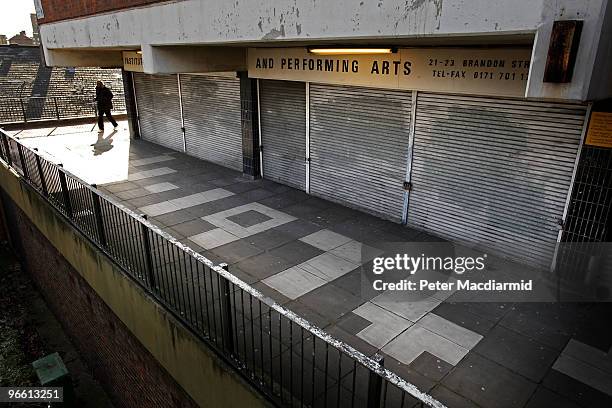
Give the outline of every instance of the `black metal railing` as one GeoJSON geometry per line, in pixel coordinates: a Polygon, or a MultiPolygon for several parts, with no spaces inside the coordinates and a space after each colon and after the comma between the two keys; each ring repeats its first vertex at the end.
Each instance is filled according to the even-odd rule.
{"type": "MultiPolygon", "coordinates": [[[[85,117],[91,117],[96,115],[96,106],[93,95],[71,95],[69,96],[25,97],[0,97],[0,123],[17,123],[34,121],[39,120],[56,120],[85,117]]],[[[126,113],[126,108],[124,94],[116,94],[113,99],[113,112],[120,113],[126,113]]]]}
{"type": "Polygon", "coordinates": [[[442,408],[442,404],[385,368],[379,355],[370,358],[324,332],[304,319],[265,296],[230,273],[226,264],[214,265],[211,261],[182,244],[147,221],[144,217],[124,207],[64,169],[61,165],[53,164],[38,153],[21,144],[19,140],[0,131],[0,157],[44,197],[76,227],[192,332],[198,336],[276,405],[290,407],[412,407],[416,404],[442,408]]]}

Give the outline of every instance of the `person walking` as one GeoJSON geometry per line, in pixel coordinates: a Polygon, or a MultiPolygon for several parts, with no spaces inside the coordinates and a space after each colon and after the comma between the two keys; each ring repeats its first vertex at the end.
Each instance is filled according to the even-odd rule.
{"type": "Polygon", "coordinates": [[[97,81],[96,90],[96,97],[98,116],[98,122],[99,132],[104,132],[104,125],[103,116],[106,115],[109,120],[112,124],[115,130],[117,131],[118,125],[114,118],[112,117],[111,112],[113,108],[112,102],[113,94],[110,89],[105,86],[102,81],[97,81]]]}

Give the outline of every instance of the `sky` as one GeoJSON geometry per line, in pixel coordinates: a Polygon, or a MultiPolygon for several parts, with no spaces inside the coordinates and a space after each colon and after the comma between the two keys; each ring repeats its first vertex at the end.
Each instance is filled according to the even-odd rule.
{"type": "Polygon", "coordinates": [[[32,35],[32,29],[30,19],[30,14],[35,12],[33,0],[0,0],[0,34],[5,34],[9,38],[23,30],[25,30],[27,35],[31,37],[32,35]]]}

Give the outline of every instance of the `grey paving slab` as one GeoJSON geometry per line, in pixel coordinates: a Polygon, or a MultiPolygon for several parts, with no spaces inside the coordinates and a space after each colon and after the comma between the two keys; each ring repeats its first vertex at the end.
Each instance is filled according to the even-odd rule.
{"type": "Polygon", "coordinates": [[[557,370],[550,370],[544,378],[542,382],[542,386],[562,396],[565,400],[574,402],[583,407],[607,407],[612,406],[612,397],[596,389],[557,370]]]}
{"type": "Polygon", "coordinates": [[[329,252],[327,252],[310,259],[300,264],[301,268],[322,279],[323,279],[327,282],[331,281],[344,275],[357,268],[359,265],[346,260],[335,255],[329,252]]]}
{"type": "Polygon", "coordinates": [[[474,353],[470,353],[463,361],[442,380],[442,384],[451,390],[473,401],[477,404],[484,407],[515,408],[523,407],[535,390],[537,384],[489,360],[474,353]]]}
{"type": "Polygon", "coordinates": [[[208,250],[239,240],[240,238],[220,228],[214,228],[214,229],[189,237],[190,241],[191,240],[200,246],[208,250]]]}
{"type": "Polygon", "coordinates": [[[308,244],[298,241],[293,241],[272,250],[271,249],[270,254],[280,257],[294,264],[298,264],[310,259],[322,253],[322,251],[308,244]]]}
{"type": "Polygon", "coordinates": [[[443,318],[433,313],[428,313],[418,320],[417,324],[457,344],[470,350],[483,338],[483,336],[443,318]]]}
{"type": "Polygon", "coordinates": [[[552,349],[532,339],[500,326],[496,326],[488,334],[474,349],[474,352],[479,354],[535,382],[539,382],[544,376],[555,360],[558,353],[552,349]]]}
{"type": "Polygon", "coordinates": [[[426,314],[431,311],[443,301],[432,297],[429,297],[412,301],[407,301],[405,298],[405,294],[401,292],[386,291],[372,299],[372,302],[392,312],[413,322],[416,322],[426,314]]]}
{"type": "Polygon", "coordinates": [[[249,243],[245,240],[239,240],[220,246],[216,247],[211,251],[225,261],[227,263],[232,264],[256,255],[262,252],[261,249],[249,243]]]}
{"type": "Polygon", "coordinates": [[[448,407],[457,408],[478,408],[478,406],[473,402],[452,391],[445,387],[441,385],[437,385],[431,390],[430,394],[439,401],[444,404],[448,407]]]}
{"type": "Polygon", "coordinates": [[[567,408],[579,408],[579,405],[556,393],[544,387],[538,387],[537,389],[530,399],[525,408],[539,408],[544,407],[567,408]]]}
{"type": "Polygon", "coordinates": [[[173,230],[178,232],[184,236],[187,237],[199,234],[208,231],[215,228],[215,226],[201,219],[194,219],[189,221],[174,225],[172,227],[173,230]]]}
{"type": "Polygon", "coordinates": [[[260,212],[253,210],[249,210],[242,213],[227,217],[227,219],[245,228],[268,221],[272,218],[260,212]]]}
{"type": "Polygon", "coordinates": [[[259,278],[259,279],[263,279],[290,268],[296,264],[274,255],[268,252],[264,252],[260,254],[249,258],[242,261],[237,264],[238,267],[259,278]]]}
{"type": "Polygon", "coordinates": [[[432,312],[460,326],[485,336],[493,327],[496,322],[474,314],[470,312],[467,304],[461,303],[449,303],[445,302],[438,305],[432,312]]]}
{"type": "Polygon", "coordinates": [[[154,219],[160,222],[166,226],[173,226],[179,224],[196,219],[197,217],[188,211],[186,210],[178,210],[158,216],[154,217],[154,219]]]}
{"type": "Polygon", "coordinates": [[[299,298],[300,303],[310,307],[317,311],[321,315],[331,319],[335,320],[358,307],[362,302],[360,298],[332,285],[325,285],[306,294],[299,298]]]}
{"type": "Polygon", "coordinates": [[[337,321],[337,326],[339,327],[344,331],[350,334],[355,335],[364,329],[372,324],[372,322],[352,312],[350,312],[337,321]]]}
{"type": "Polygon", "coordinates": [[[411,362],[410,367],[426,377],[435,381],[439,381],[452,370],[453,366],[442,359],[424,350],[416,359],[411,362]]]}

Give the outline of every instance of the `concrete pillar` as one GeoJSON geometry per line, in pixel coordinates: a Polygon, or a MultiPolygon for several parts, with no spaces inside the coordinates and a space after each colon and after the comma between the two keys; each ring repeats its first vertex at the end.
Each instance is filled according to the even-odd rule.
{"type": "Polygon", "coordinates": [[[136,107],[135,95],[134,90],[134,86],[132,78],[132,73],[122,69],[123,85],[124,90],[125,100],[130,136],[132,139],[136,139],[140,138],[139,128],[138,121],[138,113],[136,107]]]}
{"type": "Polygon", "coordinates": [[[259,177],[260,173],[259,139],[258,106],[256,79],[248,78],[247,72],[243,71],[238,73],[240,80],[241,114],[242,145],[243,159],[243,174],[254,179],[259,177]]]}

